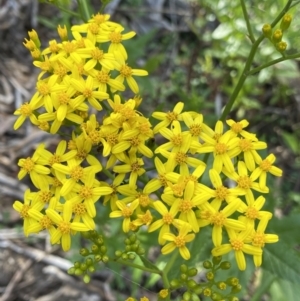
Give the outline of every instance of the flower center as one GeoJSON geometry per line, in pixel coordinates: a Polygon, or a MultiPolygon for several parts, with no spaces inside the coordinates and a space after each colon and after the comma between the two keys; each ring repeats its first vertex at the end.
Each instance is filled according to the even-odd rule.
{"type": "Polygon", "coordinates": [[[253,207],[248,207],[248,208],[245,213],[245,216],[250,219],[254,219],[253,220],[257,218],[258,218],[259,213],[257,209],[253,207]]]}
{"type": "Polygon", "coordinates": [[[166,213],[162,218],[162,219],[164,223],[165,224],[169,225],[172,224],[172,223],[174,219],[172,215],[170,213],[166,213]]]}
{"type": "Polygon", "coordinates": [[[239,144],[239,146],[243,152],[250,151],[252,149],[252,145],[250,140],[246,139],[240,139],[239,144]]]}
{"type": "Polygon", "coordinates": [[[48,203],[53,195],[51,191],[40,191],[39,194],[39,200],[44,203],[48,203]]]}
{"type": "Polygon", "coordinates": [[[92,197],[93,196],[93,192],[91,187],[83,186],[82,186],[79,192],[80,197],[84,199],[88,199],[92,197]]]}
{"type": "Polygon", "coordinates": [[[149,210],[147,210],[147,211],[143,216],[142,214],[141,220],[144,225],[149,225],[151,223],[152,219],[153,219],[151,214],[149,210]]]}
{"type": "Polygon", "coordinates": [[[91,140],[92,144],[95,145],[99,143],[101,138],[100,132],[96,130],[93,130],[89,132],[88,135],[91,140]]]}
{"type": "Polygon", "coordinates": [[[97,35],[99,33],[99,29],[100,29],[98,25],[99,24],[93,23],[91,23],[88,28],[88,29],[93,35],[97,35]]]}
{"type": "Polygon", "coordinates": [[[183,141],[182,136],[181,134],[177,134],[179,135],[175,135],[171,138],[171,142],[175,145],[173,146],[181,146],[183,141]]]}
{"type": "Polygon", "coordinates": [[[20,212],[20,214],[22,218],[26,218],[30,216],[29,215],[28,212],[31,207],[31,206],[24,204],[20,212]]]}
{"type": "Polygon", "coordinates": [[[44,96],[49,94],[50,92],[50,90],[48,84],[43,82],[39,82],[37,86],[37,89],[40,94],[44,96]]]}
{"type": "Polygon", "coordinates": [[[95,49],[91,51],[91,55],[93,59],[98,60],[99,60],[103,59],[104,55],[103,51],[101,50],[97,47],[96,49],[95,47],[95,49]]]}
{"type": "Polygon", "coordinates": [[[70,100],[70,98],[66,92],[62,92],[58,94],[57,97],[60,104],[63,105],[68,104],[70,100]]]}
{"type": "Polygon", "coordinates": [[[60,163],[61,161],[61,156],[56,154],[54,154],[49,161],[49,165],[51,165],[51,166],[55,163],[60,163]]]}
{"type": "Polygon", "coordinates": [[[126,207],[122,209],[122,215],[126,218],[130,217],[133,213],[133,212],[130,208],[126,207]]]}
{"type": "Polygon", "coordinates": [[[121,43],[122,41],[122,36],[120,32],[111,32],[109,36],[110,41],[113,43],[121,43]]]}
{"type": "Polygon", "coordinates": [[[200,135],[202,131],[201,125],[199,124],[192,124],[190,127],[190,131],[191,135],[195,137],[200,136],[200,135]]]}
{"type": "Polygon", "coordinates": [[[243,127],[241,123],[239,122],[234,123],[231,127],[231,130],[235,132],[236,134],[240,133],[243,129],[243,127]]]}
{"type": "Polygon", "coordinates": [[[150,200],[148,196],[149,195],[144,194],[140,194],[139,197],[139,203],[141,207],[146,207],[150,204],[150,200]]]}
{"type": "Polygon", "coordinates": [[[268,172],[270,169],[272,165],[266,158],[265,160],[263,160],[260,164],[260,168],[264,171],[268,172]]]}
{"type": "Polygon", "coordinates": [[[217,188],[216,189],[215,193],[216,197],[217,198],[221,200],[221,201],[225,200],[228,195],[229,195],[228,188],[224,187],[225,186],[221,186],[217,188]]]}
{"type": "Polygon", "coordinates": [[[137,147],[140,143],[141,142],[139,138],[137,137],[139,136],[134,136],[136,137],[131,138],[130,142],[133,147],[137,147]]]}
{"type": "Polygon", "coordinates": [[[73,179],[77,182],[83,177],[84,173],[83,168],[81,166],[77,166],[73,168],[70,173],[70,177],[73,179]]]}
{"type": "Polygon", "coordinates": [[[30,173],[34,168],[35,164],[29,156],[28,158],[26,158],[23,164],[22,168],[28,173],[30,173]]]}
{"type": "Polygon", "coordinates": [[[103,71],[99,71],[96,76],[97,81],[101,83],[108,83],[108,82],[110,78],[109,73],[102,70],[103,71]]]}
{"type": "Polygon", "coordinates": [[[131,164],[131,168],[132,172],[138,172],[140,170],[141,166],[140,166],[138,161],[135,162],[131,164]]]}
{"type": "Polygon", "coordinates": [[[233,238],[235,239],[231,239],[230,242],[231,245],[234,251],[239,251],[243,248],[244,242],[238,239],[239,238],[233,238]]]}
{"type": "Polygon", "coordinates": [[[39,222],[42,228],[45,229],[49,229],[53,224],[52,220],[47,216],[45,215],[39,222]]]}
{"type": "Polygon", "coordinates": [[[54,40],[53,40],[49,42],[49,48],[50,52],[55,53],[59,52],[60,49],[56,41],[54,40]]]}
{"type": "Polygon", "coordinates": [[[161,183],[162,186],[167,186],[168,185],[166,176],[165,175],[165,174],[162,175],[161,173],[159,176],[158,174],[158,179],[161,183]]]}
{"type": "Polygon", "coordinates": [[[93,16],[93,20],[94,20],[96,24],[100,24],[105,22],[105,16],[101,14],[97,13],[97,14],[93,16]]]}
{"type": "Polygon", "coordinates": [[[75,204],[72,209],[75,215],[82,216],[86,213],[86,209],[84,204],[82,203],[78,203],[80,204],[75,204]]]}
{"type": "Polygon", "coordinates": [[[178,117],[177,113],[173,112],[168,112],[166,118],[171,122],[177,120],[177,115],[178,117]]]}
{"type": "Polygon", "coordinates": [[[132,71],[131,67],[127,66],[128,65],[123,65],[120,70],[120,74],[124,77],[131,77],[132,73],[132,71]]]}
{"type": "Polygon", "coordinates": [[[212,224],[214,224],[214,225],[222,227],[224,224],[226,220],[226,218],[222,212],[218,212],[216,213],[212,215],[211,215],[210,219],[212,224]]]}
{"type": "Polygon", "coordinates": [[[177,154],[176,152],[175,161],[178,163],[176,164],[181,164],[186,163],[187,157],[187,155],[186,154],[182,152],[178,152],[177,154]]]}
{"type": "Polygon", "coordinates": [[[173,194],[176,196],[181,197],[183,194],[183,190],[184,192],[185,187],[184,183],[179,183],[172,185],[173,194]]]}
{"type": "Polygon", "coordinates": [[[243,189],[250,189],[252,185],[252,180],[247,176],[240,176],[238,180],[237,179],[238,187],[239,187],[243,189]]]}
{"type": "Polygon", "coordinates": [[[27,103],[29,102],[25,102],[25,103],[21,105],[20,110],[21,114],[24,116],[28,117],[32,114],[32,110],[29,104],[27,103]]]}
{"type": "Polygon", "coordinates": [[[71,230],[70,227],[70,222],[68,222],[62,221],[58,226],[58,230],[63,234],[69,234],[71,230]]]}
{"type": "Polygon", "coordinates": [[[257,232],[257,233],[254,234],[252,238],[252,245],[258,247],[264,247],[265,243],[265,235],[262,233],[257,232]]]}
{"type": "Polygon", "coordinates": [[[90,98],[92,95],[93,91],[91,89],[87,88],[84,88],[86,89],[82,92],[83,96],[87,97],[85,98],[90,98]]]}
{"type": "Polygon", "coordinates": [[[215,146],[215,151],[217,155],[219,155],[223,154],[227,152],[227,145],[223,143],[217,143],[215,146]]]}
{"type": "Polygon", "coordinates": [[[176,238],[175,236],[174,242],[176,246],[176,247],[181,248],[179,247],[184,247],[185,245],[185,240],[183,236],[177,236],[176,238]]]}
{"type": "Polygon", "coordinates": [[[68,54],[74,52],[76,50],[77,46],[78,45],[69,41],[67,43],[66,41],[63,45],[63,47],[67,54],[68,52],[68,54]]]}
{"type": "Polygon", "coordinates": [[[193,206],[194,206],[192,202],[189,200],[182,200],[179,206],[179,209],[180,211],[185,213],[190,211],[191,209],[192,211],[193,206]]]}

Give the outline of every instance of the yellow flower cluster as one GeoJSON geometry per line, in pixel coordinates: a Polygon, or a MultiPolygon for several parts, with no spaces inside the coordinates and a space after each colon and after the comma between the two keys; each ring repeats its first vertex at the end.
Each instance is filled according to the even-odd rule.
{"type": "Polygon", "coordinates": [[[136,95],[140,90],[133,76],[147,76],[147,71],[131,68],[126,63],[128,53],[121,42],[134,36],[134,32],[122,34],[124,27],[109,20],[109,15],[96,14],[88,23],[71,27],[73,40],[68,41],[66,28],[59,27],[58,32],[63,42],[49,41],[49,47],[38,53],[41,44],[33,37],[25,43],[35,59],[34,64],[42,70],[37,80],[37,91],[30,102],[24,104],[14,113],[19,116],[15,124],[15,130],[28,118],[40,128],[54,134],[64,125],[76,126],[69,141],[62,140],[53,154],[40,145],[32,156],[19,161],[19,180],[28,173],[38,192],[26,191],[24,202],[16,201],[14,207],[24,219],[24,231],[26,235],[46,229],[51,234],[51,243],[61,243],[64,250],[70,249],[71,235],[79,231],[87,231],[96,228],[94,220],[96,213],[95,203],[103,196],[103,205],[110,203],[110,218],[122,218],[122,228],[124,232],[137,231],[142,228],[152,232],[158,230],[158,243],[162,245],[162,253],[167,254],[177,249],[186,261],[191,257],[187,244],[193,240],[202,228],[210,225],[212,229],[213,255],[218,256],[233,251],[240,269],[246,269],[244,253],[253,255],[255,265],[260,267],[264,244],[278,241],[278,235],[264,233],[272,214],[262,210],[265,200],[262,194],[268,193],[267,174],[281,176],[282,171],[273,165],[276,157],[272,154],[262,159],[257,151],[267,148],[266,143],[259,141],[255,135],[244,130],[249,125],[245,119],[239,122],[227,120],[227,131],[223,122],[218,121],[213,129],[204,123],[202,114],[195,112],[183,112],[184,105],[181,101],[169,112],[153,112],[152,117],[159,121],[154,127],[137,109],[142,100],[137,95],[125,102],[118,93],[125,90],[124,80],[136,95]],[[96,174],[101,171],[111,178],[110,184],[96,180],[96,174]],[[201,184],[201,177],[207,169],[211,185],[201,184]],[[90,109],[101,111],[104,106],[106,111],[100,120],[90,109]],[[209,168],[206,161],[207,154],[213,154],[213,163],[209,168]],[[154,146],[153,141],[164,141],[154,146]],[[227,241],[223,241],[223,237],[230,237],[227,241]]]}

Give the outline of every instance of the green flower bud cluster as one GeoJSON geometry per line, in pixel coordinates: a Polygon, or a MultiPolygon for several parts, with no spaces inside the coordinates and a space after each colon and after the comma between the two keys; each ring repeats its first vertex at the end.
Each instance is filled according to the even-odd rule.
{"type": "Polygon", "coordinates": [[[286,31],[289,27],[291,23],[292,19],[292,18],[291,14],[285,14],[282,19],[280,25],[280,27],[274,30],[270,24],[264,24],[262,28],[262,31],[265,37],[267,37],[272,43],[275,47],[280,53],[284,53],[287,47],[287,43],[286,42],[282,40],[284,31],[286,31]]]}
{"type": "Polygon", "coordinates": [[[133,233],[134,234],[129,234],[127,238],[124,241],[125,246],[125,250],[119,250],[115,251],[115,255],[118,259],[127,260],[134,260],[136,256],[136,254],[139,255],[144,255],[145,253],[145,249],[140,245],[140,241],[137,239],[137,235],[133,233]]]}
{"type": "Polygon", "coordinates": [[[88,273],[92,273],[95,272],[95,264],[98,262],[96,262],[91,258],[85,258],[87,259],[83,262],[79,262],[79,261],[74,262],[74,266],[72,267],[68,270],[68,274],[72,275],[81,276],[83,277],[83,281],[86,283],[89,283],[90,281],[90,277],[88,273]]]}
{"type": "Polygon", "coordinates": [[[239,292],[242,288],[237,277],[231,277],[225,280],[221,280],[217,281],[215,279],[217,270],[228,270],[231,266],[230,262],[226,261],[222,261],[222,256],[217,257],[213,257],[212,261],[206,260],[203,263],[203,268],[208,271],[205,274],[207,281],[206,283],[200,283],[203,289],[202,294],[207,297],[210,297],[212,301],[225,300],[233,301],[238,301],[238,298],[234,295],[239,292]]]}

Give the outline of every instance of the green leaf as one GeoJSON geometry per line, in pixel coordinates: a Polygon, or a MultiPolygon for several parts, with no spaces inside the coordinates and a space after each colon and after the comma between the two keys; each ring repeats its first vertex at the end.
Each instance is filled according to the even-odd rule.
{"type": "Polygon", "coordinates": [[[230,35],[233,31],[233,27],[226,23],[221,23],[214,31],[212,34],[213,39],[223,39],[230,35]]]}
{"type": "Polygon", "coordinates": [[[161,272],[160,271],[156,265],[155,265],[146,258],[145,257],[140,255],[141,256],[139,256],[145,267],[151,269],[156,270],[157,272],[161,272]]]}
{"type": "Polygon", "coordinates": [[[282,131],[281,133],[284,140],[284,141],[288,147],[292,150],[294,154],[299,154],[299,142],[296,136],[287,132],[282,131]]]}
{"type": "Polygon", "coordinates": [[[264,249],[263,268],[269,271],[275,275],[279,278],[283,279],[288,280],[293,283],[300,284],[300,273],[299,275],[300,267],[300,257],[298,253],[288,245],[282,241],[271,245],[267,245],[264,249]]]}

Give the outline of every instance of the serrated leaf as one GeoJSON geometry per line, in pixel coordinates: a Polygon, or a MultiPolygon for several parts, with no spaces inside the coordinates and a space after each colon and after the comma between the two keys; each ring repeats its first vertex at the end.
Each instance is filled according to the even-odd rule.
{"type": "Polygon", "coordinates": [[[158,271],[156,272],[160,272],[160,271],[157,267],[156,265],[155,265],[146,258],[143,256],[139,255],[139,257],[146,268],[152,269],[158,271]]]}
{"type": "Polygon", "coordinates": [[[288,245],[282,241],[271,245],[267,245],[264,249],[263,268],[269,271],[278,277],[289,281],[293,283],[300,283],[300,273],[299,275],[300,267],[300,257],[298,253],[288,245]]]}

